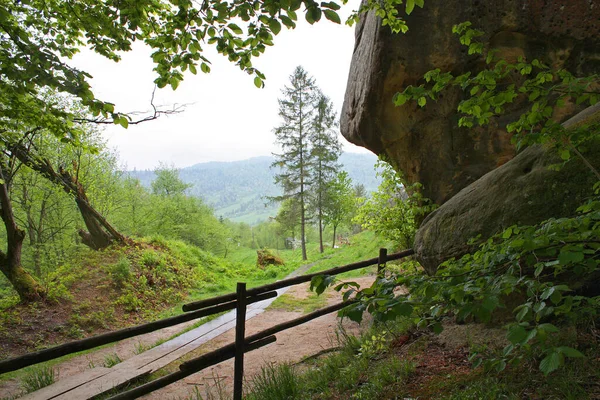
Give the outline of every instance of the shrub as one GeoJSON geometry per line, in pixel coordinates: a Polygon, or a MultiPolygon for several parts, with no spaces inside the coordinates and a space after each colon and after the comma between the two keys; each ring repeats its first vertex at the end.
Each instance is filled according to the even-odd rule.
{"type": "Polygon", "coordinates": [[[128,282],[132,275],[131,267],[131,263],[129,259],[125,257],[121,257],[118,262],[111,266],[110,271],[110,275],[115,285],[116,286],[121,288],[124,287],[125,283],[128,282]]]}

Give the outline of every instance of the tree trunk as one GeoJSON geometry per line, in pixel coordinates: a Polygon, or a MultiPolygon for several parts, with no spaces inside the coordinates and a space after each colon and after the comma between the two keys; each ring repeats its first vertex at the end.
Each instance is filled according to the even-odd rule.
{"type": "Polygon", "coordinates": [[[322,220],[320,215],[319,220],[319,233],[320,249],[320,253],[322,253],[324,252],[323,239],[323,235],[322,220]]]}
{"type": "Polygon", "coordinates": [[[305,239],[305,218],[304,203],[304,199],[302,195],[301,200],[301,208],[302,206],[301,213],[301,242],[302,254],[302,258],[304,261],[307,260],[306,242],[305,239]]]}
{"type": "Polygon", "coordinates": [[[109,246],[113,239],[110,234],[104,231],[94,212],[95,211],[87,201],[86,193],[81,193],[75,200],[86,226],[88,231],[81,229],[77,232],[81,238],[83,243],[92,249],[97,250],[105,248],[109,246]]]}
{"type": "Polygon", "coordinates": [[[335,248],[336,237],[336,233],[337,225],[333,225],[333,237],[332,248],[335,248]]]}
{"type": "Polygon", "coordinates": [[[84,221],[88,231],[80,230],[78,232],[84,244],[95,250],[97,250],[107,247],[112,241],[123,242],[127,241],[126,237],[121,234],[113,227],[108,222],[90,203],[80,182],[67,171],[60,167],[58,174],[54,169],[48,159],[38,158],[33,155],[25,146],[18,144],[6,143],[13,154],[16,157],[23,163],[35,171],[41,174],[52,182],[61,186],[66,193],[73,195],[84,221]]]}
{"type": "Polygon", "coordinates": [[[39,300],[43,298],[45,293],[42,287],[21,265],[21,258],[22,246],[25,236],[25,232],[18,227],[15,221],[7,187],[8,184],[7,179],[4,175],[4,167],[0,160],[0,178],[3,182],[0,186],[0,196],[1,216],[6,229],[7,243],[7,249],[6,253],[0,251],[0,270],[6,277],[16,291],[23,302],[29,302],[39,300]]]}
{"type": "Polygon", "coordinates": [[[323,231],[322,222],[323,218],[322,211],[322,188],[320,188],[318,196],[318,200],[319,214],[318,218],[319,220],[319,235],[320,249],[320,253],[324,253],[323,238],[323,231]]]}
{"type": "Polygon", "coordinates": [[[300,149],[300,190],[301,224],[301,236],[302,258],[304,261],[307,260],[306,244],[305,235],[305,217],[304,178],[304,167],[305,169],[303,154],[304,149],[303,144],[303,134],[302,129],[303,125],[302,118],[302,110],[300,109],[300,149]]]}

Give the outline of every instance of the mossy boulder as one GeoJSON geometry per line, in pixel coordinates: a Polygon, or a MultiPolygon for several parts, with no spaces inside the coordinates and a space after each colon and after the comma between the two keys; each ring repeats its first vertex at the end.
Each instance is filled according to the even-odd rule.
{"type": "Polygon", "coordinates": [[[258,249],[257,252],[257,262],[256,264],[258,267],[263,269],[268,266],[271,265],[279,266],[284,265],[284,261],[279,257],[273,254],[267,249],[258,249]]]}

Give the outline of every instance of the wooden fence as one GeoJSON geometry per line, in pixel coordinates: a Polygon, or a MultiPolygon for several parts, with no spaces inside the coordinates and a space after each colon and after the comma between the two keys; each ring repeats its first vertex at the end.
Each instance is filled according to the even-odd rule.
{"type": "Polygon", "coordinates": [[[350,300],[320,309],[296,319],[279,324],[250,336],[245,337],[245,322],[247,305],[278,296],[277,289],[311,281],[316,275],[335,275],[370,266],[377,265],[378,275],[383,272],[386,262],[406,258],[414,253],[412,249],[388,255],[386,249],[380,249],[378,257],[334,268],[317,273],[298,276],[246,290],[246,283],[238,283],[236,292],[225,295],[186,304],[182,307],[185,314],[72,342],[9,359],[0,361],[0,374],[12,371],[81,351],[90,349],[203,317],[234,309],[236,309],[236,327],[235,342],[181,364],[177,371],[112,397],[108,400],[134,399],[159,389],[220,362],[234,358],[234,387],[233,400],[242,400],[243,369],[244,354],[276,341],[276,333],[297,326],[324,315],[335,312],[354,302],[350,300]]]}

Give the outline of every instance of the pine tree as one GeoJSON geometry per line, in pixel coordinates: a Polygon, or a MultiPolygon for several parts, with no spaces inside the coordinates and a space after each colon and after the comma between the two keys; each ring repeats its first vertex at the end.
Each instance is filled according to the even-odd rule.
{"type": "Polygon", "coordinates": [[[311,154],[310,147],[310,138],[313,128],[315,112],[315,101],[317,97],[318,91],[314,81],[302,67],[298,66],[290,77],[290,86],[285,86],[282,92],[283,98],[279,99],[279,114],[283,121],[281,125],[274,130],[276,137],[276,143],[282,147],[282,154],[274,154],[276,160],[272,165],[280,168],[281,172],[275,176],[275,182],[282,186],[284,194],[272,199],[279,201],[294,199],[298,202],[300,209],[300,222],[302,255],[303,260],[307,260],[305,228],[307,219],[308,192],[311,176],[309,170],[309,166],[311,154]]]}
{"type": "Polygon", "coordinates": [[[315,104],[315,111],[310,139],[312,145],[310,165],[310,171],[312,184],[312,204],[318,224],[320,251],[322,254],[324,250],[323,243],[323,230],[324,210],[328,201],[327,192],[339,169],[339,165],[337,161],[341,153],[341,144],[338,140],[336,114],[333,108],[333,104],[328,97],[321,93],[318,93],[315,104]]]}

